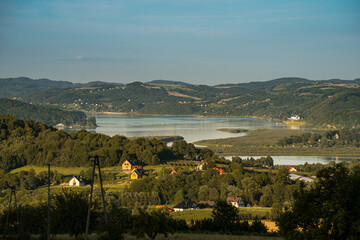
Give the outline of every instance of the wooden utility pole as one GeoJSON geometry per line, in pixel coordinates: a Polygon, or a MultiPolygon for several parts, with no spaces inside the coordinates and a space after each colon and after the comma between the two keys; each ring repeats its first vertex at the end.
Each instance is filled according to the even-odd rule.
{"type": "Polygon", "coordinates": [[[50,187],[51,180],[50,171],[50,164],[48,164],[48,199],[47,216],[47,240],[50,240],[50,222],[51,218],[50,213],[50,200],[51,202],[50,187]]]}
{"type": "Polygon", "coordinates": [[[92,157],[88,157],[93,161],[93,166],[92,177],[90,194],[88,206],[88,210],[87,217],[85,235],[85,240],[89,239],[88,238],[89,227],[90,221],[91,209],[92,201],[93,191],[95,176],[95,172],[96,166],[98,167],[99,177],[100,186],[102,201],[105,224],[108,220],[106,209],[105,196],[105,192],[103,188],[101,173],[101,169],[98,155],[96,155],[92,157]]]}
{"type": "Polygon", "coordinates": [[[18,215],[17,204],[16,195],[16,191],[14,186],[13,188],[11,188],[9,203],[8,207],[8,211],[5,224],[4,226],[3,239],[5,240],[6,236],[6,235],[7,228],[9,224],[9,220],[11,209],[12,197],[14,194],[14,200],[16,216],[16,218],[15,229],[17,234],[17,226],[18,222],[17,221],[19,220],[18,215]]]}

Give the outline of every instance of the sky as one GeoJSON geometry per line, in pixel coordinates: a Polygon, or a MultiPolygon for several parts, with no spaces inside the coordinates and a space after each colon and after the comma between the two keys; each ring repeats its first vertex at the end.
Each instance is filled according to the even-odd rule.
{"type": "Polygon", "coordinates": [[[237,83],[255,81],[264,81],[282,77],[301,77],[317,80],[340,78],[349,79],[360,78],[360,0],[354,0],[108,0],[68,0],[64,1],[0,0],[0,78],[25,76],[36,79],[45,78],[78,82],[100,81],[126,83],[137,81],[145,82],[157,79],[180,81],[196,84],[214,85],[224,83],[237,83]]]}

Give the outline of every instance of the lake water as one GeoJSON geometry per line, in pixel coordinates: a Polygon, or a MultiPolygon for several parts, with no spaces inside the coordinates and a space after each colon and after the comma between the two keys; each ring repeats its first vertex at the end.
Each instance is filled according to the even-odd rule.
{"type": "Polygon", "coordinates": [[[215,139],[242,136],[245,134],[241,133],[236,134],[218,131],[215,129],[224,128],[239,128],[252,130],[255,129],[276,129],[291,128],[287,125],[282,125],[272,121],[268,121],[260,119],[233,117],[235,118],[217,117],[187,117],[165,116],[153,116],[131,115],[117,115],[97,114],[88,116],[95,116],[98,127],[94,130],[88,130],[113,136],[117,134],[129,137],[152,136],[182,136],[188,142],[193,142],[206,139],[215,139]]]}
{"type": "MultiPolygon", "coordinates": [[[[354,159],[360,159],[360,156],[270,156],[272,157],[274,161],[274,165],[301,165],[306,163],[311,164],[316,163],[327,164],[334,160],[335,163],[339,163],[345,161],[350,161],[354,159]]],[[[252,157],[255,159],[262,157],[263,156],[238,156],[244,159],[252,157]]],[[[225,158],[231,161],[232,157],[233,156],[226,156],[225,158]]]]}
{"type": "MultiPolygon", "coordinates": [[[[236,133],[238,134],[216,131],[220,128],[237,128],[253,130],[256,129],[290,129],[295,126],[280,124],[276,122],[252,118],[246,118],[236,117],[232,118],[220,117],[191,117],[169,116],[153,116],[129,115],[89,114],[89,116],[95,116],[98,126],[95,130],[87,130],[90,131],[105,134],[110,136],[119,135],[123,135],[127,137],[156,136],[182,136],[188,142],[194,142],[206,139],[216,139],[243,136],[245,133],[236,133]]],[[[274,160],[274,165],[297,165],[307,163],[321,163],[325,164],[331,161],[341,162],[342,161],[350,161],[355,157],[349,156],[272,156],[274,160]]],[[[299,126],[294,127],[299,128],[299,126]]]]}

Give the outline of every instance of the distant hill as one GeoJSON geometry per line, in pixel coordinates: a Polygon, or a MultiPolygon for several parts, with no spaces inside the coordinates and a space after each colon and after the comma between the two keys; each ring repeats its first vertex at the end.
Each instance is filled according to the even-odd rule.
{"type": "Polygon", "coordinates": [[[0,97],[9,98],[17,97],[21,97],[30,94],[39,92],[48,89],[60,88],[61,89],[67,88],[82,87],[108,86],[116,86],[121,84],[103,82],[99,81],[91,82],[84,84],[78,83],[74,83],[67,81],[57,81],[46,79],[39,79],[35,80],[30,78],[24,77],[19,77],[17,78],[0,78],[0,97]]]}
{"type": "Polygon", "coordinates": [[[61,123],[67,126],[83,126],[87,125],[86,114],[80,111],[67,111],[63,110],[50,106],[42,106],[20,102],[20,101],[3,98],[0,98],[0,114],[7,114],[16,116],[18,118],[25,120],[30,120],[30,119],[38,121],[43,122],[48,125],[55,125],[61,123]]]}
{"type": "Polygon", "coordinates": [[[104,112],[119,112],[145,114],[176,115],[219,116],[232,116],[257,117],[272,120],[286,120],[293,115],[299,115],[302,120],[319,127],[355,127],[360,126],[360,119],[357,114],[360,110],[360,105],[357,101],[357,95],[360,91],[360,79],[350,80],[333,79],[329,80],[311,80],[303,78],[288,77],[262,82],[256,82],[233,84],[224,84],[215,86],[199,85],[193,85],[181,82],[166,80],[155,80],[148,83],[135,82],[124,85],[111,83],[95,82],[84,84],[72,84],[68,82],[59,82],[48,80],[41,81],[48,87],[36,85],[38,80],[26,79],[27,83],[36,83],[33,87],[29,86],[25,91],[21,83],[15,86],[9,85],[8,89],[15,91],[32,92],[21,96],[22,101],[35,104],[55,106],[64,109],[83,111],[104,112]],[[54,85],[58,88],[50,88],[54,85]]]}
{"type": "Polygon", "coordinates": [[[285,84],[305,83],[311,82],[313,81],[304,78],[290,77],[283,77],[285,78],[280,78],[267,81],[243,83],[233,84],[222,84],[214,86],[216,87],[228,87],[241,86],[246,87],[253,88],[270,89],[278,85],[285,84]]]}
{"type": "Polygon", "coordinates": [[[312,122],[316,125],[325,127],[348,126],[355,126],[359,125],[360,117],[360,91],[357,89],[348,89],[348,90],[334,94],[335,95],[325,97],[323,101],[306,111],[305,115],[308,120],[312,122]]]}
{"type": "Polygon", "coordinates": [[[43,79],[35,80],[25,77],[20,77],[18,78],[4,78],[0,79],[0,97],[5,97],[9,98],[14,97],[18,97],[32,93],[38,92],[42,90],[53,88],[64,88],[73,87],[73,83],[65,81],[54,81],[47,79],[43,79]]]}
{"type": "Polygon", "coordinates": [[[152,80],[154,81],[146,82],[148,84],[152,84],[167,85],[191,85],[191,84],[184,82],[180,81],[164,80],[152,80]]]}

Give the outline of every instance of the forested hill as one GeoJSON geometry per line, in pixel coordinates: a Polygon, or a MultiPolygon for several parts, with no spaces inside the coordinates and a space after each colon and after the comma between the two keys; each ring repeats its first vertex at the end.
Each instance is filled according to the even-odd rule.
{"type": "Polygon", "coordinates": [[[157,81],[149,83],[136,82],[125,85],[100,84],[58,89],[47,89],[22,96],[20,100],[39,104],[52,105],[67,109],[84,111],[107,112],[122,112],[144,114],[215,116],[232,116],[255,117],[276,120],[286,120],[294,115],[299,115],[304,121],[317,127],[325,127],[336,128],[360,126],[360,99],[359,93],[360,79],[350,80],[342,80],[338,79],[314,81],[302,78],[293,78],[281,78],[263,82],[255,82],[235,84],[227,84],[215,86],[184,84],[180,82],[167,81],[157,81]]]}
{"type": "Polygon", "coordinates": [[[67,126],[78,126],[80,127],[88,125],[88,127],[94,127],[95,122],[87,121],[86,114],[80,111],[68,111],[57,108],[50,106],[42,106],[20,102],[20,101],[3,98],[0,98],[0,114],[8,114],[13,115],[21,119],[28,120],[32,119],[38,121],[43,122],[48,125],[55,125],[61,123],[67,126]]]}
{"type": "Polygon", "coordinates": [[[56,88],[60,88],[60,89],[64,88],[85,87],[101,86],[102,85],[111,86],[116,85],[120,85],[122,84],[107,83],[99,81],[94,82],[90,82],[86,84],[77,83],[73,83],[68,81],[57,81],[46,79],[41,79],[35,80],[30,78],[24,77],[19,77],[17,78],[0,78],[0,97],[7,98],[20,97],[29,94],[39,92],[43,90],[56,88]]]}
{"type": "Polygon", "coordinates": [[[166,143],[156,139],[141,138],[131,139],[118,135],[111,137],[101,134],[92,133],[82,130],[68,134],[66,132],[49,127],[44,124],[31,120],[25,121],[9,115],[0,115],[0,168],[6,171],[29,164],[43,166],[50,162],[53,166],[90,166],[89,156],[94,155],[98,155],[106,158],[101,158],[102,166],[115,166],[128,159],[136,160],[137,164],[144,165],[149,164],[154,165],[178,159],[184,159],[185,155],[191,159],[199,155],[205,158],[215,156],[209,149],[195,149],[194,145],[188,144],[184,141],[175,141],[172,147],[168,147],[166,143]]]}

